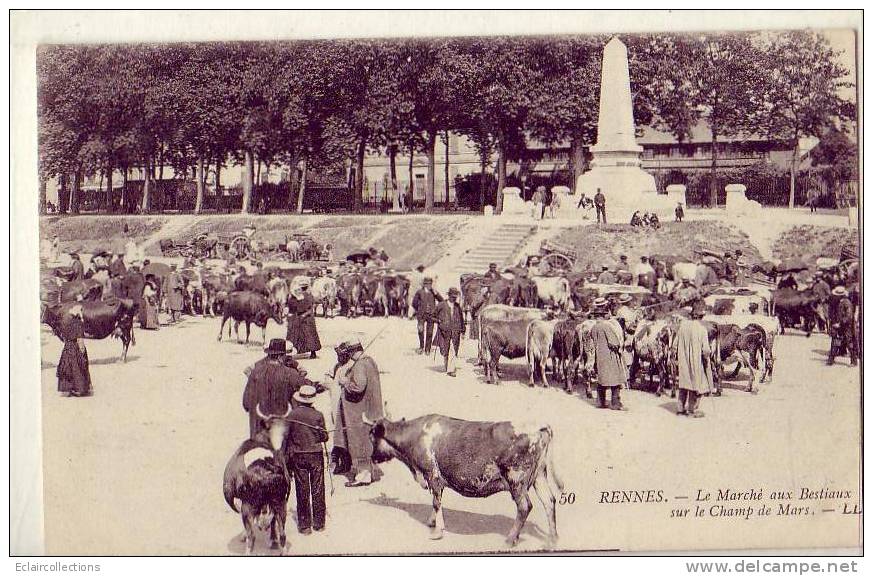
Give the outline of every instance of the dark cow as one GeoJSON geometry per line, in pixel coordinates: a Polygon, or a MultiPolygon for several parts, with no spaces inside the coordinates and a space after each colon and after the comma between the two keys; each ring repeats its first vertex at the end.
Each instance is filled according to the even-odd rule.
{"type": "Polygon", "coordinates": [[[65,282],[60,286],[59,293],[59,298],[60,302],[75,302],[80,295],[86,301],[98,301],[102,298],[103,292],[103,284],[97,280],[88,278],[90,279],[74,280],[65,282]]]}
{"type": "Polygon", "coordinates": [[[392,315],[396,315],[404,317],[408,314],[409,306],[409,293],[410,283],[409,279],[402,275],[386,275],[383,280],[387,297],[389,312],[392,315]]]}
{"type": "Polygon", "coordinates": [[[268,279],[265,274],[256,274],[252,275],[244,274],[240,274],[234,280],[234,291],[246,291],[258,293],[268,297],[270,294],[267,284],[268,279]]]}
{"type": "Polygon", "coordinates": [[[137,306],[133,300],[112,298],[104,301],[93,301],[69,302],[46,307],[43,312],[43,322],[50,326],[55,335],[62,339],[62,326],[66,322],[70,308],[81,303],[85,338],[99,340],[111,336],[120,338],[123,344],[122,361],[126,362],[127,352],[131,343],[136,344],[135,337],[133,333],[133,319],[137,312],[137,306]]]}
{"type": "MultiPolygon", "coordinates": [[[[239,342],[239,322],[245,322],[246,328],[246,345],[249,341],[251,323],[262,328],[262,339],[266,344],[266,325],[271,318],[281,325],[283,321],[280,311],[262,294],[249,291],[236,291],[229,294],[223,306],[222,322],[217,340],[221,341],[224,326],[231,317],[234,321],[233,326],[239,342]]],[[[231,328],[229,324],[228,329],[228,337],[230,337],[231,328]]]]}
{"type": "Polygon", "coordinates": [[[724,377],[723,366],[731,357],[738,360],[737,368],[732,376],[736,376],[741,368],[745,368],[749,371],[747,392],[756,393],[754,386],[756,376],[755,371],[760,367],[759,358],[764,359],[766,346],[766,334],[760,326],[748,326],[742,329],[733,324],[718,324],[718,376],[719,382],[718,391],[722,390],[720,382],[724,377]]]}
{"type": "Polygon", "coordinates": [[[346,273],[339,275],[337,281],[337,295],[340,305],[340,313],[345,316],[350,317],[356,316],[360,310],[360,306],[362,286],[362,278],[360,274],[354,273],[346,273]]]}
{"type": "Polygon", "coordinates": [[[506,540],[510,546],[515,546],[532,507],[528,492],[533,487],[547,514],[549,525],[549,546],[555,546],[557,539],[555,493],[564,489],[556,474],[551,452],[553,433],[548,425],[517,426],[509,422],[473,422],[432,414],[407,421],[392,422],[381,418],[371,429],[374,462],[383,462],[395,458],[404,463],[422,487],[430,491],[433,501],[433,512],[429,522],[434,540],[442,537],[444,528],[442,505],[443,490],[447,487],[466,497],[487,497],[499,492],[509,491],[517,507],[516,520],[506,540]]]}
{"type": "Polygon", "coordinates": [[[644,363],[648,365],[649,386],[650,390],[654,385],[654,379],[657,375],[658,382],[655,390],[656,396],[661,396],[665,387],[671,387],[675,397],[675,386],[671,386],[669,364],[669,357],[675,331],[675,325],[667,320],[659,320],[655,321],[645,321],[639,324],[632,341],[633,357],[629,372],[629,383],[633,388],[639,370],[644,363]]]}
{"type": "Polygon", "coordinates": [[[527,353],[526,341],[528,325],[534,320],[543,319],[544,313],[538,309],[510,307],[506,305],[496,304],[484,307],[478,314],[477,322],[480,326],[479,358],[484,367],[486,380],[490,383],[499,383],[499,361],[501,356],[513,359],[525,357],[527,353]]]}
{"type": "Polygon", "coordinates": [[[819,319],[818,303],[819,299],[811,289],[800,291],[790,288],[781,288],[773,291],[772,301],[772,315],[778,318],[781,326],[780,333],[784,334],[786,327],[800,323],[808,338],[819,319]]]}
{"type": "Polygon", "coordinates": [[[563,380],[565,392],[572,393],[575,386],[579,360],[581,356],[581,344],[577,331],[580,320],[572,317],[558,322],[555,327],[552,345],[553,370],[555,377],[563,380]]]}

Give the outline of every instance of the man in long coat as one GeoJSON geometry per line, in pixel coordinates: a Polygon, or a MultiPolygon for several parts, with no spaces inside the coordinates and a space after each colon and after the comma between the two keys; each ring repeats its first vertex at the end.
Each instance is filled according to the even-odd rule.
{"type": "Polygon", "coordinates": [[[435,312],[435,316],[438,327],[438,344],[444,360],[444,367],[447,374],[452,377],[456,377],[456,364],[461,338],[465,331],[464,315],[458,302],[459,290],[452,286],[448,292],[448,300],[440,303],[435,312]]]}
{"type": "Polygon", "coordinates": [[[337,430],[334,440],[334,446],[347,452],[351,460],[351,468],[348,474],[350,479],[346,486],[362,486],[377,481],[381,476],[381,471],[376,463],[372,461],[373,446],[369,435],[371,426],[366,421],[374,422],[384,416],[379,370],[374,360],[364,354],[361,342],[353,338],[340,344],[336,349],[339,364],[335,374],[335,380],[339,387],[338,407],[336,420],[337,430]]]}
{"type": "Polygon", "coordinates": [[[306,381],[300,372],[287,364],[284,360],[287,353],[285,341],[281,339],[272,339],[265,349],[266,357],[255,363],[250,370],[242,401],[243,409],[249,414],[250,436],[253,440],[263,426],[263,421],[258,415],[258,411],[267,416],[282,416],[288,414],[292,396],[306,381]]]}
{"type": "Polygon", "coordinates": [[[830,326],[831,344],[827,361],[827,365],[833,365],[836,357],[841,354],[844,347],[850,359],[850,365],[857,366],[857,337],[855,323],[855,307],[850,298],[847,289],[843,286],[836,286],[832,292],[832,299],[829,304],[830,312],[830,326]]]}
{"type": "Polygon", "coordinates": [[[595,345],[595,361],[598,383],[597,389],[598,407],[604,409],[608,407],[614,410],[626,410],[620,399],[621,388],[627,384],[627,368],[623,357],[624,337],[624,329],[619,320],[614,317],[610,317],[597,322],[592,329],[591,335],[595,345]],[[606,402],[606,391],[607,387],[611,391],[610,406],[606,402]]]}
{"type": "Polygon", "coordinates": [[[707,329],[701,320],[705,314],[705,307],[703,301],[699,300],[692,305],[691,318],[682,320],[677,330],[676,339],[678,367],[679,406],[678,415],[687,415],[697,418],[702,417],[703,413],[697,410],[700,395],[711,390],[713,381],[710,360],[711,350],[707,329]]]}
{"type": "Polygon", "coordinates": [[[166,286],[162,290],[166,296],[167,307],[171,313],[171,322],[176,322],[184,306],[184,284],[182,278],[176,270],[176,264],[172,264],[170,273],[167,278],[166,286]]]}
{"type": "Polygon", "coordinates": [[[315,358],[317,351],[321,349],[321,344],[317,329],[314,315],[315,307],[314,299],[308,291],[308,284],[298,284],[291,292],[287,300],[288,314],[286,319],[287,325],[286,340],[290,341],[294,347],[296,354],[309,354],[311,358],[315,358]]]}
{"type": "Polygon", "coordinates": [[[434,330],[434,323],[436,316],[437,304],[443,301],[443,297],[433,289],[433,280],[429,277],[424,277],[421,288],[415,292],[412,302],[412,305],[417,322],[417,328],[419,344],[418,354],[430,354],[434,330]]]}

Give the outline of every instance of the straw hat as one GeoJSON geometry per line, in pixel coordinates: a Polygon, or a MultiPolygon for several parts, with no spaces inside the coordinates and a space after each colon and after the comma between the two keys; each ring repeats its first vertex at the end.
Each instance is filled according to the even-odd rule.
{"type": "Polygon", "coordinates": [[[302,404],[312,404],[315,400],[317,392],[314,386],[308,385],[303,385],[293,396],[294,400],[302,404]]]}

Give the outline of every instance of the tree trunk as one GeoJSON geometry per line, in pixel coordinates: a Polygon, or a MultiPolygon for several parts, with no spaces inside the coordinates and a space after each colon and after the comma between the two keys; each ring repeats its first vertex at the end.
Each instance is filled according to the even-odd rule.
{"type": "Polygon", "coordinates": [[[497,187],[495,205],[495,214],[499,214],[502,213],[503,205],[503,196],[502,192],[506,181],[506,165],[505,148],[502,136],[498,136],[498,152],[497,175],[497,187]]]}
{"type": "Polygon", "coordinates": [[[241,213],[251,213],[251,203],[254,184],[254,160],[252,151],[249,149],[245,149],[245,169],[243,177],[243,195],[241,213]]]}
{"type": "Polygon", "coordinates": [[[366,146],[366,138],[362,138],[358,144],[356,155],[356,168],[354,192],[353,206],[355,212],[361,212],[363,207],[363,197],[364,177],[363,168],[366,146]]]}
{"type": "Polygon", "coordinates": [[[582,192],[576,188],[578,179],[584,172],[585,165],[584,150],[582,142],[578,137],[574,137],[571,141],[571,147],[569,161],[570,173],[572,177],[571,189],[573,190],[574,194],[578,194],[582,192]]]}
{"type": "MultiPolygon", "coordinates": [[[[161,145],[159,151],[158,159],[159,161],[158,175],[158,180],[163,180],[164,170],[164,154],[163,145],[161,145]]],[[[153,163],[150,163],[149,166],[151,176],[154,177],[154,167],[153,163]]]]}
{"type": "Polygon", "coordinates": [[[396,160],[397,148],[396,144],[391,144],[388,149],[389,157],[390,184],[392,192],[392,208],[394,212],[398,212],[400,209],[397,181],[396,160]]]}
{"type": "Polygon", "coordinates": [[[194,211],[196,215],[202,213],[205,190],[205,176],[204,161],[202,157],[198,157],[197,162],[196,185],[196,197],[194,211]]]}
{"type": "Polygon", "coordinates": [[[47,202],[47,180],[44,176],[40,176],[39,187],[39,214],[42,215],[46,214],[47,202]]]}
{"type": "Polygon", "coordinates": [[[107,161],[108,166],[107,171],[107,191],[106,195],[108,212],[115,212],[114,196],[113,183],[113,173],[114,169],[111,157],[107,161]]]}
{"type": "Polygon", "coordinates": [[[799,142],[798,138],[795,138],[791,157],[789,174],[790,172],[789,191],[789,201],[788,205],[790,209],[795,207],[795,197],[796,175],[796,166],[799,142]]]}
{"type": "Polygon", "coordinates": [[[78,214],[80,210],[80,196],[81,174],[81,168],[77,168],[74,174],[72,188],[70,198],[70,212],[73,214],[78,214]]]}
{"type": "Polygon", "coordinates": [[[718,205],[718,194],[717,165],[718,152],[717,147],[717,133],[718,127],[717,122],[711,120],[711,131],[712,135],[711,140],[711,157],[710,180],[710,194],[709,201],[710,207],[716,208],[718,205]]]}
{"type": "Polygon", "coordinates": [[[444,208],[448,208],[450,197],[450,184],[449,177],[450,171],[449,167],[450,161],[450,134],[447,129],[445,132],[445,143],[446,147],[445,154],[444,176],[445,180],[445,201],[444,208]]]}
{"type": "MultiPolygon", "coordinates": [[[[304,156],[303,160],[303,164],[301,173],[299,190],[297,202],[297,213],[302,215],[304,207],[304,197],[306,189],[306,180],[308,165],[308,159],[304,156]]],[[[294,171],[296,174],[296,164],[294,171]]]]}
{"type": "Polygon", "coordinates": [[[220,182],[221,182],[220,178],[222,166],[222,162],[221,158],[216,160],[215,183],[215,190],[216,196],[222,196],[221,186],[220,182]]]}
{"type": "Polygon", "coordinates": [[[409,174],[408,193],[405,204],[407,212],[411,212],[415,194],[414,167],[414,147],[412,143],[410,143],[408,174],[409,174]]]}
{"type": "Polygon", "coordinates": [[[427,161],[428,167],[426,188],[425,195],[425,212],[428,213],[432,212],[434,207],[435,185],[435,160],[436,130],[431,130],[428,132],[427,149],[427,161]]]}
{"type": "Polygon", "coordinates": [[[288,187],[289,185],[287,206],[289,211],[295,210],[300,202],[295,203],[295,193],[297,197],[299,197],[298,184],[298,166],[300,162],[300,153],[296,150],[294,150],[291,156],[289,164],[289,170],[288,187]]]}
{"type": "Polygon", "coordinates": [[[486,183],[487,167],[487,155],[483,152],[480,156],[480,166],[481,170],[480,175],[480,203],[479,201],[480,210],[484,210],[487,185],[486,183]]]}
{"type": "Polygon", "coordinates": [[[69,191],[66,172],[59,175],[58,194],[58,213],[64,214],[68,212],[70,199],[69,195],[69,191]]]}
{"type": "Polygon", "coordinates": [[[123,179],[122,184],[121,201],[121,205],[122,213],[129,214],[128,206],[129,204],[127,187],[128,177],[128,168],[124,167],[122,171],[122,177],[123,179]]]}
{"type": "Polygon", "coordinates": [[[151,181],[150,174],[150,156],[147,155],[144,160],[143,177],[143,190],[141,204],[141,213],[148,214],[151,210],[151,194],[150,185],[151,181]]]}

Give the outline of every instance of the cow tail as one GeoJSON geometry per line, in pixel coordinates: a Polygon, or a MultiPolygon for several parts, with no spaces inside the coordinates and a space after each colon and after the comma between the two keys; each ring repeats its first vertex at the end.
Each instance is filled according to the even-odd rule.
{"type": "MultiPolygon", "coordinates": [[[[533,322],[530,322],[526,328],[525,349],[525,355],[528,366],[529,371],[533,374],[535,370],[535,366],[532,362],[532,348],[531,343],[533,322]]],[[[535,379],[535,373],[534,376],[535,379]]]]}
{"type": "Polygon", "coordinates": [[[541,441],[544,445],[544,449],[541,455],[541,460],[539,468],[546,476],[547,480],[550,478],[559,493],[564,492],[564,484],[557,472],[555,464],[551,445],[554,438],[553,430],[548,424],[541,428],[540,433],[541,441]]]}

